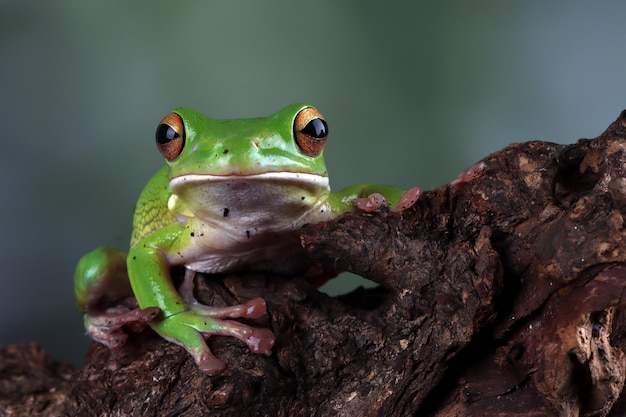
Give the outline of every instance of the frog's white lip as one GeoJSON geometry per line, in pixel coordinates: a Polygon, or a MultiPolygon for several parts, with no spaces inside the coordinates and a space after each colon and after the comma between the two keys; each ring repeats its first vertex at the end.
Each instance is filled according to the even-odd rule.
{"type": "Polygon", "coordinates": [[[329,183],[328,177],[320,175],[308,173],[290,172],[267,172],[265,173],[246,175],[221,175],[199,174],[188,174],[173,178],[170,182],[170,186],[174,188],[184,183],[202,182],[207,183],[211,182],[232,181],[256,181],[284,183],[285,182],[303,183],[319,187],[327,187],[329,183]]]}

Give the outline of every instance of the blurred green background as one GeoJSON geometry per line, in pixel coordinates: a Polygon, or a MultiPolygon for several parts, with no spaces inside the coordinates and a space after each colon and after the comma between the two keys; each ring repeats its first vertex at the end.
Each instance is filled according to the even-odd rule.
{"type": "Polygon", "coordinates": [[[101,244],[127,248],[133,204],[148,178],[163,163],[152,138],[158,121],[175,106],[192,106],[216,118],[265,116],[294,101],[307,101],[317,106],[330,124],[330,141],[325,153],[334,189],[365,181],[432,188],[450,181],[470,164],[514,141],[541,139],[567,143],[600,134],[626,106],[626,2],[542,1],[509,2],[497,1],[465,2],[279,1],[182,2],[160,1],[4,1],[0,1],[0,85],[2,122],[0,296],[0,344],[37,339],[56,358],[79,364],[88,344],[73,299],[72,277],[75,263],[82,254],[101,244]]]}

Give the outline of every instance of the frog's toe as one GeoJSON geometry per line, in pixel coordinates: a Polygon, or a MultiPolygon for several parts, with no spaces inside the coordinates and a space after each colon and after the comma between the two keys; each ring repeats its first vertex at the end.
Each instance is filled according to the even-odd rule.
{"type": "Polygon", "coordinates": [[[197,356],[192,353],[192,355],[197,365],[202,372],[209,375],[214,375],[222,372],[226,367],[226,363],[213,355],[208,349],[197,356]]]}
{"type": "Polygon", "coordinates": [[[184,280],[179,289],[179,293],[188,306],[189,305],[195,313],[201,316],[221,319],[224,318],[244,318],[257,319],[266,313],[266,304],[264,298],[255,298],[243,304],[223,307],[208,306],[201,303],[194,297],[194,282],[195,272],[191,270],[187,269],[185,273],[184,280]]]}
{"type": "Polygon", "coordinates": [[[252,352],[262,354],[270,354],[275,342],[275,336],[269,329],[252,327],[236,321],[219,320],[215,320],[210,329],[206,329],[198,328],[198,330],[206,336],[215,335],[222,335],[234,337],[244,342],[252,352]]]}
{"type": "Polygon", "coordinates": [[[264,298],[255,298],[243,304],[222,307],[208,306],[198,303],[193,306],[192,310],[196,313],[202,316],[218,319],[229,318],[243,318],[256,319],[262,317],[266,312],[266,304],[264,298]]]}
{"type": "Polygon", "coordinates": [[[401,195],[400,199],[397,205],[397,209],[400,211],[403,211],[413,206],[419,199],[421,195],[421,188],[416,186],[410,189],[403,191],[401,195]]]}
{"type": "Polygon", "coordinates": [[[125,343],[127,339],[127,334],[122,331],[121,328],[116,328],[104,327],[92,324],[89,319],[85,316],[85,327],[88,334],[92,339],[104,345],[110,349],[116,349],[122,347],[125,343]]]}
{"type": "Polygon", "coordinates": [[[261,328],[253,328],[251,333],[247,337],[244,341],[245,341],[248,346],[253,353],[258,353],[268,355],[270,354],[275,342],[275,337],[273,333],[269,329],[261,328]]]}
{"type": "Polygon", "coordinates": [[[465,184],[473,180],[478,178],[482,175],[486,168],[486,164],[484,162],[480,162],[458,175],[456,179],[449,184],[460,191],[463,191],[465,184]]]}
{"type": "Polygon", "coordinates": [[[146,323],[154,319],[159,314],[160,309],[156,307],[150,307],[145,309],[135,308],[129,309],[123,306],[110,307],[102,313],[95,313],[85,314],[84,322],[87,333],[95,340],[112,349],[119,348],[125,344],[127,337],[124,327],[134,332],[139,332],[145,327],[146,323]]]}
{"type": "Polygon", "coordinates": [[[368,197],[364,198],[358,198],[354,200],[354,206],[358,209],[364,212],[368,213],[372,213],[377,212],[381,214],[386,214],[389,208],[389,205],[386,199],[382,194],[378,193],[371,193],[368,197]]]}
{"type": "Polygon", "coordinates": [[[262,298],[256,298],[249,301],[242,305],[244,308],[244,313],[240,317],[255,319],[259,318],[266,313],[266,301],[262,298]]]}
{"type": "Polygon", "coordinates": [[[213,355],[210,349],[207,345],[201,333],[199,333],[192,329],[188,329],[176,338],[172,338],[166,337],[166,339],[184,348],[190,354],[201,371],[206,374],[211,375],[219,374],[226,368],[227,364],[213,355]]]}

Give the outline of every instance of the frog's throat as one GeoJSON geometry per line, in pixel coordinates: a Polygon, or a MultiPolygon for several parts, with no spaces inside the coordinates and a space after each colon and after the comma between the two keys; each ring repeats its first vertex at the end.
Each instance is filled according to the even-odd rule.
{"type": "Polygon", "coordinates": [[[322,207],[330,193],[328,177],[310,173],[284,172],[270,172],[248,175],[217,175],[191,174],[173,178],[170,182],[171,195],[168,202],[170,212],[189,218],[196,217],[209,221],[213,220],[222,222],[227,216],[229,221],[248,222],[252,221],[261,222],[264,218],[269,222],[276,222],[276,216],[292,220],[307,216],[321,208],[321,213],[330,212],[322,207]]]}
{"type": "Polygon", "coordinates": [[[305,185],[308,187],[321,189],[329,187],[329,182],[328,177],[316,174],[295,172],[286,172],[267,172],[258,174],[244,175],[221,175],[199,174],[189,174],[176,177],[170,180],[170,189],[175,190],[186,183],[203,182],[211,182],[241,180],[265,182],[287,183],[291,182],[305,185]]]}

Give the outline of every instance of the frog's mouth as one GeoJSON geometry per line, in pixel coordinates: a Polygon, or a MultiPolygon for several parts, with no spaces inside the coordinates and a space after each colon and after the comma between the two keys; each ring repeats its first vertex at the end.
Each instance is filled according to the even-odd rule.
{"type": "Polygon", "coordinates": [[[173,194],[168,206],[175,212],[190,217],[196,217],[210,221],[228,221],[259,224],[277,222],[289,222],[300,218],[323,205],[330,192],[328,177],[309,173],[289,172],[268,172],[251,175],[213,175],[191,174],[173,178],[170,182],[170,188],[173,194]]]}

